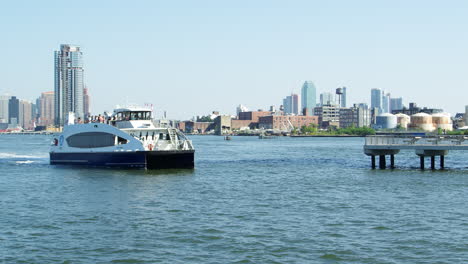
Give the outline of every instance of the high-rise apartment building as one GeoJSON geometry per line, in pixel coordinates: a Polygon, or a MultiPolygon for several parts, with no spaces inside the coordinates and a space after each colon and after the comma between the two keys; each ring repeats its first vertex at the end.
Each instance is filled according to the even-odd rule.
{"type": "Polygon", "coordinates": [[[83,78],[83,55],[79,46],[66,44],[62,44],[59,51],[55,51],[55,88],[54,92],[55,97],[54,102],[55,124],[57,126],[63,126],[67,120],[69,112],[75,112],[75,117],[83,119],[85,114],[84,112],[83,91],[84,87],[83,78]]]}
{"type": "Polygon", "coordinates": [[[311,115],[314,111],[315,106],[316,108],[316,88],[312,81],[306,81],[303,85],[301,91],[301,103],[302,111],[305,107],[306,108],[309,115],[311,115]]]}
{"type": "Polygon", "coordinates": [[[39,111],[40,115],[39,120],[39,125],[44,126],[54,125],[54,94],[53,90],[48,92],[43,92],[39,100],[40,109],[39,111]]]}

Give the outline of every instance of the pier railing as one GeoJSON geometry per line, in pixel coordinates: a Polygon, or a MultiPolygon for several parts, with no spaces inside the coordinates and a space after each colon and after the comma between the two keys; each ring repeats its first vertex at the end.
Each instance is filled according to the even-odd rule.
{"type": "Polygon", "coordinates": [[[468,136],[448,135],[426,136],[420,136],[382,135],[378,135],[376,136],[367,136],[365,139],[365,146],[432,146],[436,145],[441,146],[468,146],[468,136]]]}
{"type": "Polygon", "coordinates": [[[376,168],[376,156],[379,156],[379,168],[384,169],[386,166],[386,160],[385,156],[390,156],[391,168],[394,168],[394,155],[399,153],[402,150],[415,150],[415,154],[419,156],[420,160],[420,168],[424,170],[424,163],[425,157],[431,157],[431,169],[435,169],[435,157],[440,156],[440,169],[444,168],[444,160],[449,151],[454,150],[468,150],[468,136],[439,135],[425,136],[380,135],[378,136],[368,136],[365,138],[364,153],[369,156],[371,156],[372,168],[376,168]]]}

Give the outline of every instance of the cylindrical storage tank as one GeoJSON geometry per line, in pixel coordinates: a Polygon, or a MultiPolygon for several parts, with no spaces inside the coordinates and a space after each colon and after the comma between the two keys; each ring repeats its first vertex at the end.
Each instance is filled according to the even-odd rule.
{"type": "Polygon", "coordinates": [[[437,113],[432,115],[432,120],[434,127],[438,129],[438,128],[442,129],[446,131],[451,131],[453,130],[453,126],[450,114],[446,113],[437,113]]]}
{"type": "Polygon", "coordinates": [[[410,124],[410,116],[406,115],[407,114],[398,113],[397,115],[396,113],[397,121],[397,125],[400,125],[401,128],[407,129],[409,124],[410,124]]]}
{"type": "Polygon", "coordinates": [[[412,127],[426,131],[433,131],[436,129],[435,128],[432,122],[432,116],[428,114],[424,113],[418,113],[411,116],[411,127],[412,127]]]}
{"type": "Polygon", "coordinates": [[[387,113],[385,113],[376,117],[376,123],[377,127],[379,127],[383,129],[393,129],[397,127],[397,118],[395,115],[387,113]]]}

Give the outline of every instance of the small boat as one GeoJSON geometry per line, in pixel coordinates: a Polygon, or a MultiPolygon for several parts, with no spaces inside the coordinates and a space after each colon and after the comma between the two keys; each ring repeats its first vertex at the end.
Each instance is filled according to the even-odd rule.
{"type": "Polygon", "coordinates": [[[232,139],[231,136],[226,136],[225,135],[224,140],[231,140],[232,139]]]}
{"type": "Polygon", "coordinates": [[[275,136],[263,134],[260,134],[259,137],[259,139],[273,139],[277,137],[275,136]]]}
{"type": "Polygon", "coordinates": [[[107,123],[70,124],[65,126],[63,132],[54,139],[50,151],[50,164],[81,165],[111,167],[124,167],[154,169],[194,168],[194,156],[195,150],[191,142],[180,130],[170,127],[155,127],[152,121],[150,109],[129,107],[116,109],[107,123]]]}

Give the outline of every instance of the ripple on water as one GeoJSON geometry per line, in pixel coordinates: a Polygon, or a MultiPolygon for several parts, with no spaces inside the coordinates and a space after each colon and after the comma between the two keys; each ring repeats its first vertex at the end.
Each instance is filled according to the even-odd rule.
{"type": "Polygon", "coordinates": [[[334,254],[326,253],[328,254],[324,254],[319,257],[322,259],[337,261],[340,261],[344,260],[344,259],[334,254]]]}
{"type": "Polygon", "coordinates": [[[446,171],[422,172],[417,169],[418,162],[413,153],[399,153],[397,165],[402,165],[401,169],[383,171],[370,169],[370,161],[362,152],[362,139],[301,139],[281,138],[274,142],[259,141],[253,138],[236,138],[228,143],[217,137],[192,137],[197,148],[196,170],[150,172],[144,171],[74,168],[49,166],[47,156],[48,146],[35,145],[34,153],[16,142],[22,141],[41,142],[44,138],[21,136],[0,137],[0,169],[1,173],[0,202],[2,210],[0,217],[0,263],[271,263],[431,263],[438,259],[442,263],[464,263],[468,252],[466,200],[468,189],[467,152],[451,156],[446,164],[453,167],[446,171]]]}

